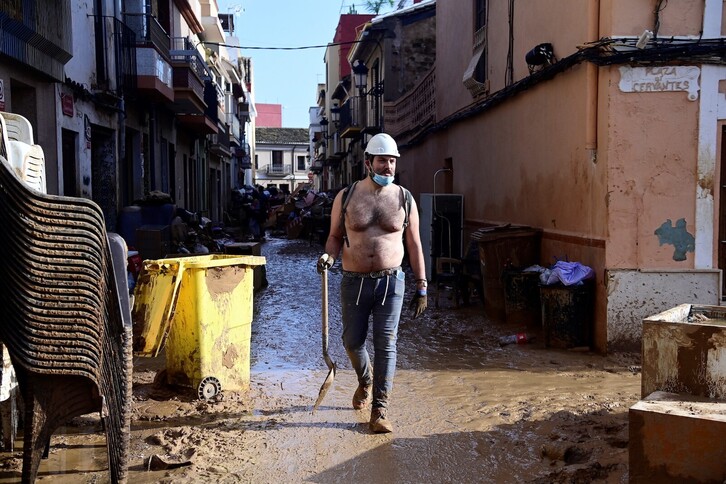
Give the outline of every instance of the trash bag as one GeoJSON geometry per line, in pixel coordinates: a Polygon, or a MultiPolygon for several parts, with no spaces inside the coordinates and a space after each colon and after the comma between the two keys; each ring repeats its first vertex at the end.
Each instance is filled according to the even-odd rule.
{"type": "Polygon", "coordinates": [[[559,282],[566,286],[578,284],[587,279],[590,279],[594,277],[594,273],[593,269],[578,262],[557,261],[547,276],[546,285],[555,284],[559,282]]]}

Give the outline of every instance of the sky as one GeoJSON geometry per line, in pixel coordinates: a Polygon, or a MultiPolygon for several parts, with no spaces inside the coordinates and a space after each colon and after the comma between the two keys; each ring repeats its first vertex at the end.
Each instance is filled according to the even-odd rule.
{"type": "MultiPolygon", "coordinates": [[[[349,12],[349,7],[354,6],[359,14],[369,13],[366,9],[364,0],[218,0],[219,13],[235,13],[235,35],[242,47],[298,47],[327,44],[333,41],[340,14],[349,12]]],[[[253,63],[254,99],[256,103],[282,104],[282,127],[308,128],[309,124],[309,107],[317,105],[317,84],[325,82],[324,48],[292,50],[260,50],[243,48],[241,54],[246,57],[251,57],[253,63]]],[[[379,13],[391,12],[392,8],[386,4],[379,13]]]]}

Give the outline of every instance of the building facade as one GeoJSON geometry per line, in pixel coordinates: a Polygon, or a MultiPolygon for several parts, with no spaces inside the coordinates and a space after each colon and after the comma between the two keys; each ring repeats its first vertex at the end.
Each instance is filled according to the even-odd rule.
{"type": "MultiPolygon", "coordinates": [[[[543,230],[539,261],[548,266],[556,260],[578,261],[595,269],[594,345],[597,350],[640,349],[641,319],[680,303],[719,304],[723,290],[721,272],[726,265],[726,200],[723,196],[726,118],[726,66],[723,59],[725,5],[721,0],[658,2],[659,9],[648,3],[595,0],[519,4],[492,0],[437,0],[436,5],[436,60],[432,79],[424,78],[408,95],[433,99],[433,113],[422,126],[420,113],[383,121],[399,142],[402,155],[399,170],[401,181],[417,195],[443,190],[464,195],[466,230],[507,223],[531,226],[543,230]],[[436,187],[436,173],[442,168],[448,168],[436,187]]],[[[400,108],[401,101],[385,107],[387,113],[400,108]]]]}
{"type": "Polygon", "coordinates": [[[308,175],[309,167],[309,130],[305,128],[290,128],[256,127],[255,174],[255,184],[265,187],[275,187],[287,192],[292,192],[301,185],[309,183],[308,175]]]}
{"type": "Polygon", "coordinates": [[[90,198],[102,207],[109,230],[115,230],[124,208],[154,192],[167,193],[177,206],[202,213],[214,220],[221,220],[232,188],[243,184],[246,170],[251,173],[251,151],[245,125],[250,122],[251,84],[244,70],[250,63],[230,56],[224,45],[229,33],[222,25],[216,0],[137,0],[85,2],[16,1],[1,13],[0,81],[5,102],[0,98],[0,110],[19,113],[29,119],[45,152],[48,192],[90,198]]]}

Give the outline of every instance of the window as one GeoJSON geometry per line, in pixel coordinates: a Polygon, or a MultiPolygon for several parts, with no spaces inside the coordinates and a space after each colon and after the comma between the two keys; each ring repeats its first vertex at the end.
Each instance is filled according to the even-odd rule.
{"type": "Polygon", "coordinates": [[[306,157],[304,156],[298,156],[297,159],[297,170],[304,171],[306,168],[306,157]]]}
{"type": "Polygon", "coordinates": [[[474,0],[475,4],[475,25],[474,31],[477,32],[486,26],[486,14],[487,0],[474,0]]]}
{"type": "Polygon", "coordinates": [[[282,171],[283,161],[283,155],[282,151],[276,150],[272,152],[272,165],[273,169],[277,170],[282,171]]]}
{"type": "Polygon", "coordinates": [[[486,46],[483,45],[476,49],[464,74],[462,81],[473,96],[477,96],[488,91],[488,81],[486,77],[486,46]]]}
{"type": "Polygon", "coordinates": [[[473,38],[473,54],[469,64],[463,76],[462,82],[474,97],[487,93],[489,88],[487,73],[487,0],[473,0],[474,31],[473,38]]]}

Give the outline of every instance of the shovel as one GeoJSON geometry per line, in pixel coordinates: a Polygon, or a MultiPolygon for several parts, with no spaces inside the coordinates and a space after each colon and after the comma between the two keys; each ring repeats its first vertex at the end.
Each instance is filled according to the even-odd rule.
{"type": "Polygon", "coordinates": [[[334,380],[336,370],[336,366],[328,354],[328,336],[329,332],[328,321],[328,272],[327,269],[322,272],[322,349],[323,357],[328,368],[329,372],[325,380],[320,388],[318,397],[314,405],[313,412],[316,410],[324,398],[327,392],[332,385],[334,380]]]}

